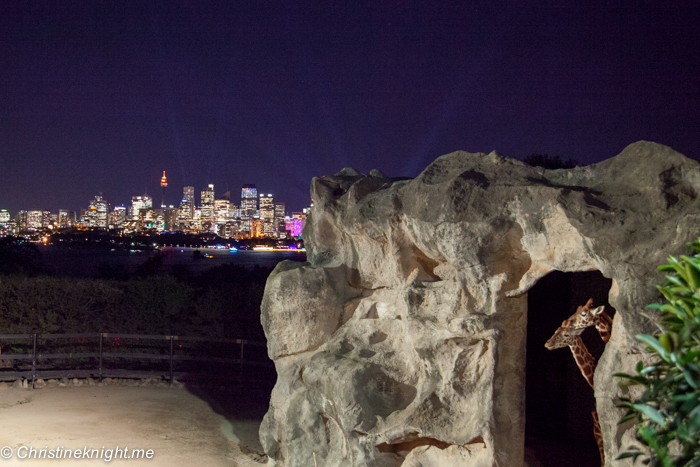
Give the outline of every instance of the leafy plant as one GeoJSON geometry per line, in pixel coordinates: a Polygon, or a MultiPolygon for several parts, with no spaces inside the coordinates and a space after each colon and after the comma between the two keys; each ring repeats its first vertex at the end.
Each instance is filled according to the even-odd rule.
{"type": "Polygon", "coordinates": [[[644,464],[667,467],[700,467],[700,257],[700,238],[696,242],[689,244],[696,252],[693,256],[669,257],[669,264],[660,266],[659,270],[669,273],[665,284],[657,287],[667,302],[663,304],[656,303],[647,306],[660,312],[660,332],[657,338],[643,333],[635,337],[648,345],[648,349],[655,357],[653,363],[647,366],[639,361],[636,375],[614,374],[624,380],[619,385],[644,385],[644,392],[638,400],[621,398],[620,406],[628,410],[619,423],[637,420],[637,440],[650,451],[645,453],[636,448],[631,448],[617,459],[631,458],[635,461],[642,455],[644,464]]]}

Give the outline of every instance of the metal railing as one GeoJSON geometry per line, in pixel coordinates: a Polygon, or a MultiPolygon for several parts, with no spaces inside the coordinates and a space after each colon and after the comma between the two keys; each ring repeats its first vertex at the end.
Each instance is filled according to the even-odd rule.
{"type": "MultiPolygon", "coordinates": [[[[266,347],[266,343],[240,339],[211,338],[168,335],[156,335],[101,333],[67,333],[63,334],[10,334],[0,335],[0,340],[29,340],[32,352],[21,354],[0,354],[0,361],[23,360],[32,360],[31,370],[23,371],[0,371],[0,378],[31,378],[33,385],[37,378],[62,377],[95,376],[102,382],[103,377],[114,376],[129,376],[134,377],[160,375],[168,375],[171,386],[176,376],[179,379],[191,376],[202,376],[202,372],[174,372],[174,365],[176,361],[205,362],[213,362],[232,370],[238,367],[239,379],[243,379],[244,366],[255,366],[269,368],[274,368],[274,364],[269,361],[245,359],[245,346],[266,347]],[[175,342],[197,342],[209,344],[240,345],[239,358],[186,355],[176,353],[175,342]],[[99,339],[99,352],[37,353],[37,339],[49,340],[54,339],[81,339],[80,345],[84,345],[86,339],[99,339]],[[112,339],[118,341],[122,339],[133,339],[147,341],[169,341],[169,353],[150,353],[123,351],[119,352],[104,351],[104,339],[112,339]],[[108,369],[103,367],[104,359],[169,360],[169,371],[156,370],[108,369]],[[95,359],[98,363],[97,368],[83,369],[37,369],[37,362],[53,359],[95,359]]],[[[129,347],[119,345],[123,350],[129,347]]]]}

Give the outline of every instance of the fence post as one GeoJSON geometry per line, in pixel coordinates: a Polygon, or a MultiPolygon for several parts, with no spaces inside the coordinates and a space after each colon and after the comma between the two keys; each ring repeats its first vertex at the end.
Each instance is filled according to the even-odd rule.
{"type": "Polygon", "coordinates": [[[170,385],[172,388],[173,384],[173,357],[174,341],[174,337],[172,334],[170,337],[170,385]]]}
{"type": "Polygon", "coordinates": [[[103,333],[99,333],[99,382],[102,383],[102,377],[103,357],[103,333]]]}
{"type": "Polygon", "coordinates": [[[32,372],[32,389],[34,386],[36,374],[36,353],[37,337],[37,333],[33,334],[33,351],[32,372]]]}

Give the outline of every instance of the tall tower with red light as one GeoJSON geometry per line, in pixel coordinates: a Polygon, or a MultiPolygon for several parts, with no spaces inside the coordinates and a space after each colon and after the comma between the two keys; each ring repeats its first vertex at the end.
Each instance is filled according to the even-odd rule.
{"type": "Polygon", "coordinates": [[[167,180],[166,175],[164,170],[163,173],[160,183],[160,184],[162,188],[162,199],[161,208],[165,208],[165,204],[164,200],[165,194],[165,189],[167,186],[167,180]]]}

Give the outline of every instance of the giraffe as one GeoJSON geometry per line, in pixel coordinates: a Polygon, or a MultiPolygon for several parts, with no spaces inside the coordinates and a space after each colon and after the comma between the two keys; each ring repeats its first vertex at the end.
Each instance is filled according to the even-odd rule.
{"type": "MultiPolygon", "coordinates": [[[[568,319],[563,321],[561,326],[557,329],[552,337],[544,345],[549,350],[569,346],[579,369],[590,386],[594,389],[593,377],[597,363],[585,346],[579,335],[588,327],[595,326],[599,333],[602,340],[607,344],[611,334],[612,320],[604,311],[604,306],[592,309],[592,298],[583,306],[579,306],[576,312],[568,319]]],[[[595,409],[591,414],[594,422],[594,434],[601,458],[601,467],[605,464],[604,448],[601,429],[597,412],[595,409]]]]}
{"type": "MultiPolygon", "coordinates": [[[[593,302],[591,297],[584,306],[579,306],[574,314],[562,323],[562,326],[568,328],[570,334],[573,333],[579,335],[587,328],[594,325],[603,341],[606,345],[611,336],[612,324],[612,319],[604,310],[604,305],[591,310],[593,302]]],[[[601,458],[601,466],[605,464],[604,457],[604,449],[602,433],[597,412],[595,409],[592,413],[594,424],[594,434],[598,447],[601,458]]],[[[591,374],[591,381],[587,380],[591,386],[592,376],[591,374]]],[[[583,374],[585,371],[579,366],[583,374]]],[[[592,370],[595,371],[595,363],[592,370]]]]}
{"type": "MultiPolygon", "coordinates": [[[[545,347],[549,350],[553,350],[558,348],[569,347],[582,374],[593,390],[594,388],[593,376],[597,363],[584,344],[581,338],[578,334],[570,334],[566,319],[550,339],[545,343],[545,347]]],[[[582,328],[579,333],[583,330],[582,328]]]]}
{"type": "Polygon", "coordinates": [[[601,338],[606,345],[611,336],[612,320],[608,314],[604,312],[604,305],[591,310],[593,301],[591,297],[584,306],[579,306],[574,314],[562,323],[562,327],[566,327],[569,329],[568,333],[579,335],[588,327],[595,326],[601,338]]]}

